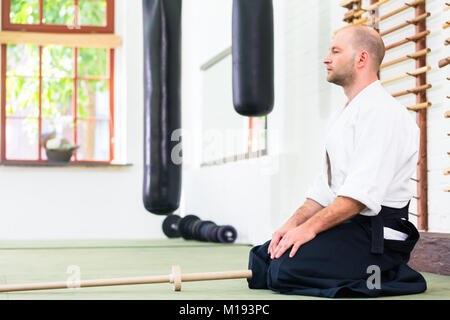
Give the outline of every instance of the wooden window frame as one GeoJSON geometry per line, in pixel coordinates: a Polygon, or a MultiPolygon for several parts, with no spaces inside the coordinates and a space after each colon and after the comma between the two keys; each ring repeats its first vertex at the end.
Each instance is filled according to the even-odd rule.
{"type": "MultiPolygon", "coordinates": [[[[114,158],[114,147],[113,143],[114,139],[114,48],[107,48],[107,73],[106,77],[93,77],[96,78],[103,78],[108,81],[110,115],[109,119],[97,118],[79,118],[77,115],[77,98],[78,80],[92,77],[78,77],[77,59],[79,46],[72,46],[74,63],[73,67],[74,71],[72,78],[74,82],[72,101],[73,115],[73,123],[76,124],[78,120],[109,120],[109,160],[78,160],[76,151],[70,163],[97,163],[110,164],[114,158]]],[[[82,26],[79,28],[70,28],[66,25],[50,25],[38,24],[34,25],[18,24],[11,24],[9,17],[11,0],[2,0],[2,30],[7,31],[37,32],[48,33],[114,33],[114,0],[106,0],[107,4],[107,10],[106,14],[107,26],[102,27],[96,26],[82,26]]],[[[42,106],[42,74],[41,70],[42,64],[42,45],[38,45],[39,51],[39,93],[38,102],[39,106],[38,125],[38,160],[14,159],[6,159],[6,84],[7,62],[7,44],[1,44],[1,72],[0,76],[1,86],[1,99],[0,103],[1,111],[1,139],[0,160],[5,163],[9,162],[34,163],[46,163],[49,161],[42,158],[42,146],[40,136],[42,132],[42,118],[41,114],[42,106]]],[[[73,135],[73,142],[77,145],[77,126],[74,124],[73,135]]],[[[40,6],[40,22],[42,21],[43,3],[44,0],[39,0],[40,6]]],[[[75,5],[78,5],[78,0],[74,0],[75,5]]]]}
{"type": "MultiPolygon", "coordinates": [[[[75,21],[74,25],[68,25],[46,24],[42,23],[43,15],[43,4],[45,0],[39,0],[39,24],[15,24],[10,22],[10,16],[11,0],[2,0],[2,30],[7,31],[18,31],[41,32],[66,33],[114,33],[114,0],[105,0],[107,4],[106,11],[106,26],[81,26],[77,24],[78,16],[78,10],[75,10],[75,21]]],[[[78,8],[79,0],[73,0],[76,8],[78,8]]]]}

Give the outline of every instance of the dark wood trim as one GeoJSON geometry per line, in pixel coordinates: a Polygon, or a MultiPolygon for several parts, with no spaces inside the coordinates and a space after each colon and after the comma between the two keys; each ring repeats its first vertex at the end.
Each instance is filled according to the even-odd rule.
{"type": "Polygon", "coordinates": [[[7,68],[6,61],[7,49],[6,44],[2,44],[1,47],[1,153],[0,157],[1,161],[5,161],[6,157],[6,139],[5,135],[6,131],[6,78],[7,68]]]}
{"type": "Polygon", "coordinates": [[[14,161],[0,162],[0,166],[11,167],[130,167],[134,165],[130,163],[120,164],[113,164],[109,162],[102,162],[82,161],[65,163],[53,162],[48,162],[47,160],[38,162],[34,161],[27,161],[17,160],[19,161],[14,161]]]}
{"type": "Polygon", "coordinates": [[[206,162],[202,162],[200,166],[202,167],[206,167],[220,165],[235,162],[242,160],[246,160],[250,159],[257,158],[268,155],[268,153],[267,148],[256,151],[249,152],[242,154],[226,157],[220,159],[208,161],[206,162]]]}
{"type": "Polygon", "coordinates": [[[63,25],[56,25],[44,24],[42,23],[43,9],[43,0],[40,0],[39,5],[40,9],[39,16],[40,20],[38,24],[17,24],[11,23],[9,15],[11,6],[11,0],[2,0],[2,30],[9,31],[19,31],[42,32],[65,33],[114,33],[114,0],[105,0],[107,4],[106,11],[106,26],[80,26],[75,24],[73,29],[71,26],[63,25]]]}
{"type": "MultiPolygon", "coordinates": [[[[73,131],[73,140],[75,145],[77,145],[78,115],[78,80],[78,48],[74,47],[73,48],[73,78],[74,76],[73,85],[72,108],[73,126],[74,124],[73,131]]],[[[73,156],[75,161],[78,161],[77,156],[77,152],[74,152],[73,156]]]]}
{"type": "Polygon", "coordinates": [[[38,121],[38,138],[37,136],[38,142],[38,159],[40,160],[42,159],[41,144],[42,125],[42,53],[43,49],[42,46],[39,46],[39,82],[38,103],[39,114],[38,121]]]}
{"type": "MultiPolygon", "coordinates": [[[[378,8],[375,10],[371,11],[370,16],[374,29],[379,33],[380,33],[379,24],[379,12],[378,8]]],[[[379,1],[377,0],[370,0],[370,5],[372,5],[379,1]]],[[[377,76],[380,81],[380,70],[378,70],[377,75],[377,76]]]]}
{"type": "Polygon", "coordinates": [[[7,8],[10,8],[10,1],[12,0],[5,0],[1,1],[2,5],[1,11],[2,10],[1,16],[2,16],[1,26],[2,24],[2,30],[6,30],[7,22],[9,23],[9,13],[10,9],[7,8]]]}
{"type": "MultiPolygon", "coordinates": [[[[70,28],[70,26],[60,25],[47,25],[42,23],[43,13],[43,0],[39,0],[39,23],[35,25],[30,25],[14,24],[10,23],[9,15],[11,4],[11,0],[2,0],[2,30],[15,31],[71,33],[114,33],[114,0],[106,0],[107,4],[106,13],[106,27],[90,26],[77,26],[77,28],[70,28]]],[[[108,52],[108,60],[107,64],[108,72],[108,76],[103,78],[108,81],[109,89],[110,117],[104,120],[109,120],[110,126],[110,150],[109,159],[106,163],[113,161],[114,155],[114,146],[113,142],[114,134],[114,49],[106,49],[108,52]]],[[[6,44],[2,44],[2,56],[1,91],[2,95],[1,102],[1,121],[2,127],[1,134],[1,161],[4,162],[18,163],[18,160],[6,159],[6,139],[5,135],[6,109],[6,44]]],[[[74,46],[73,51],[74,70],[73,77],[74,85],[72,101],[74,127],[73,134],[73,138],[74,144],[77,144],[77,124],[78,120],[77,111],[77,98],[78,80],[85,77],[78,77],[77,57],[78,53],[78,49],[74,46]]],[[[42,130],[41,115],[42,94],[41,59],[40,59],[39,104],[39,136],[42,130]]],[[[38,160],[29,160],[38,163],[42,161],[46,162],[48,160],[43,160],[40,139],[38,139],[38,160]]],[[[78,19],[78,0],[75,0],[75,25],[77,25],[78,19]]],[[[74,157],[74,162],[79,163],[83,162],[77,160],[77,155],[75,152],[74,157]]],[[[103,161],[89,161],[89,163],[103,163],[103,161]]],[[[39,48],[41,56],[42,46],[39,48]]]]}
{"type": "MultiPolygon", "coordinates": [[[[417,207],[418,213],[417,225],[419,230],[424,231],[428,231],[428,179],[427,156],[427,108],[425,108],[417,111],[416,120],[420,130],[420,142],[417,175],[419,182],[417,186],[418,203],[417,207]]],[[[427,84],[427,76],[426,72],[416,76],[416,88],[427,84]]],[[[415,48],[416,52],[427,48],[426,37],[423,37],[416,41],[415,48]]],[[[416,104],[427,102],[427,90],[417,92],[416,97],[416,104]]],[[[426,20],[424,19],[417,23],[415,27],[415,33],[418,34],[427,30],[426,27],[426,20]]],[[[417,17],[426,13],[426,4],[422,3],[415,7],[415,16],[417,17]]],[[[416,68],[427,66],[427,55],[416,58],[416,68]]]]}
{"type": "Polygon", "coordinates": [[[108,66],[109,86],[109,95],[110,113],[110,117],[109,121],[110,125],[110,161],[113,161],[114,157],[114,49],[111,49],[107,51],[109,52],[108,56],[109,62],[108,66]]]}

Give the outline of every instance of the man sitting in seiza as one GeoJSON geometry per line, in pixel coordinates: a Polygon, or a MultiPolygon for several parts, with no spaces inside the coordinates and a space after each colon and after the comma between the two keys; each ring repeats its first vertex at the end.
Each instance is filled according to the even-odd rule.
{"type": "Polygon", "coordinates": [[[347,104],[335,112],[327,132],[321,173],[307,193],[305,202],[281,228],[274,232],[271,240],[250,250],[249,267],[253,272],[252,278],[247,280],[251,289],[270,289],[280,293],[330,297],[377,296],[419,293],[426,290],[426,283],[423,277],[407,265],[411,252],[419,237],[417,229],[407,220],[409,203],[413,195],[410,179],[415,171],[418,159],[419,139],[419,129],[409,112],[381,86],[377,73],[385,53],[384,42],[374,29],[364,26],[350,26],[343,29],[334,36],[328,56],[324,60],[328,72],[327,81],[342,86],[348,99],[347,104]]]}

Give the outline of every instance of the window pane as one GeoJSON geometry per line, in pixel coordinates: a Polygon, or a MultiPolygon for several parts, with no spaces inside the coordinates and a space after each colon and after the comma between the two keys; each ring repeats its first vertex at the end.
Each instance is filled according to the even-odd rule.
{"type": "Polygon", "coordinates": [[[69,79],[64,79],[42,78],[42,114],[44,117],[48,117],[67,116],[72,117],[73,112],[72,111],[73,80],[69,79]]]}
{"type": "Polygon", "coordinates": [[[77,100],[78,104],[77,115],[78,118],[87,118],[92,117],[109,118],[110,116],[108,82],[107,80],[78,80],[78,96],[77,100]]]}
{"type": "Polygon", "coordinates": [[[38,160],[38,119],[28,118],[30,119],[6,119],[6,158],[9,160],[38,160]]]}
{"type": "Polygon", "coordinates": [[[42,50],[42,75],[45,77],[53,77],[57,78],[64,77],[73,77],[73,51],[71,47],[55,46],[45,46],[42,50]]]}
{"type": "Polygon", "coordinates": [[[247,117],[242,117],[233,110],[232,81],[232,57],[229,55],[218,63],[204,72],[202,83],[204,87],[202,101],[202,161],[207,162],[219,160],[233,156],[246,154],[248,150],[249,133],[248,126],[249,121],[247,117]]]}
{"type": "Polygon", "coordinates": [[[39,0],[12,0],[11,2],[10,15],[10,19],[11,23],[16,24],[39,24],[39,0]]]}
{"type": "Polygon", "coordinates": [[[86,160],[109,161],[110,157],[110,142],[109,121],[104,120],[100,121],[92,120],[78,120],[77,125],[77,143],[80,147],[77,151],[77,160],[86,160]]]}
{"type": "Polygon", "coordinates": [[[74,25],[75,8],[73,0],[44,0],[43,7],[44,5],[43,23],[48,24],[70,25],[74,25]]]}
{"type": "MultiPolygon", "coordinates": [[[[73,118],[69,117],[61,118],[42,118],[42,133],[43,135],[51,133],[55,133],[57,137],[60,137],[67,140],[69,143],[74,144],[74,140],[73,139],[74,133],[73,118]]],[[[41,152],[42,159],[47,159],[45,152],[41,152]]],[[[44,148],[44,145],[41,146],[44,148]]]]}
{"type": "Polygon", "coordinates": [[[78,62],[78,76],[82,77],[89,76],[107,76],[107,49],[103,48],[79,48],[78,51],[77,64],[78,62]]]}
{"type": "Polygon", "coordinates": [[[39,76],[39,50],[38,46],[34,45],[24,44],[18,45],[7,45],[7,75],[35,76],[39,76]]]}
{"type": "Polygon", "coordinates": [[[22,117],[29,116],[39,116],[39,78],[15,76],[6,78],[6,116],[18,116],[22,117]]]}
{"type": "Polygon", "coordinates": [[[97,26],[106,26],[106,0],[79,0],[79,24],[83,26],[84,25],[97,26]]]}
{"type": "Polygon", "coordinates": [[[260,117],[253,117],[252,120],[251,138],[250,143],[250,151],[257,151],[266,149],[266,118],[267,117],[264,116],[260,117]]]}

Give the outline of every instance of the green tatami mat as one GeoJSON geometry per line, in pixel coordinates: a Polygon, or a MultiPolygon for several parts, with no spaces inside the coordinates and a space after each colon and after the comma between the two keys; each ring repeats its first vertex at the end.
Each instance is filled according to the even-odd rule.
{"type": "MultiPolygon", "coordinates": [[[[67,271],[79,270],[82,280],[107,278],[161,275],[170,274],[172,265],[180,265],[182,273],[220,271],[247,269],[248,255],[251,245],[229,245],[172,239],[170,240],[142,240],[42,241],[4,241],[0,243],[0,284],[11,284],[60,281],[66,282],[71,275],[67,271]]],[[[268,290],[249,290],[245,279],[190,282],[183,283],[181,292],[174,292],[170,283],[51,290],[22,292],[0,293],[0,299],[123,299],[206,300],[210,299],[229,300],[271,300],[320,299],[315,297],[281,295],[268,290]]],[[[450,277],[423,273],[428,283],[428,289],[424,294],[383,298],[381,299],[450,299],[450,277]]]]}
{"type": "Polygon", "coordinates": [[[176,247],[187,246],[191,247],[204,246],[215,246],[221,244],[196,241],[187,241],[181,238],[175,239],[160,239],[144,240],[140,239],[132,240],[120,240],[114,239],[108,240],[104,239],[100,240],[38,240],[40,241],[32,240],[6,240],[0,241],[0,249],[41,249],[56,248],[60,249],[71,248],[90,248],[117,247],[121,248],[146,247],[176,247]]]}

